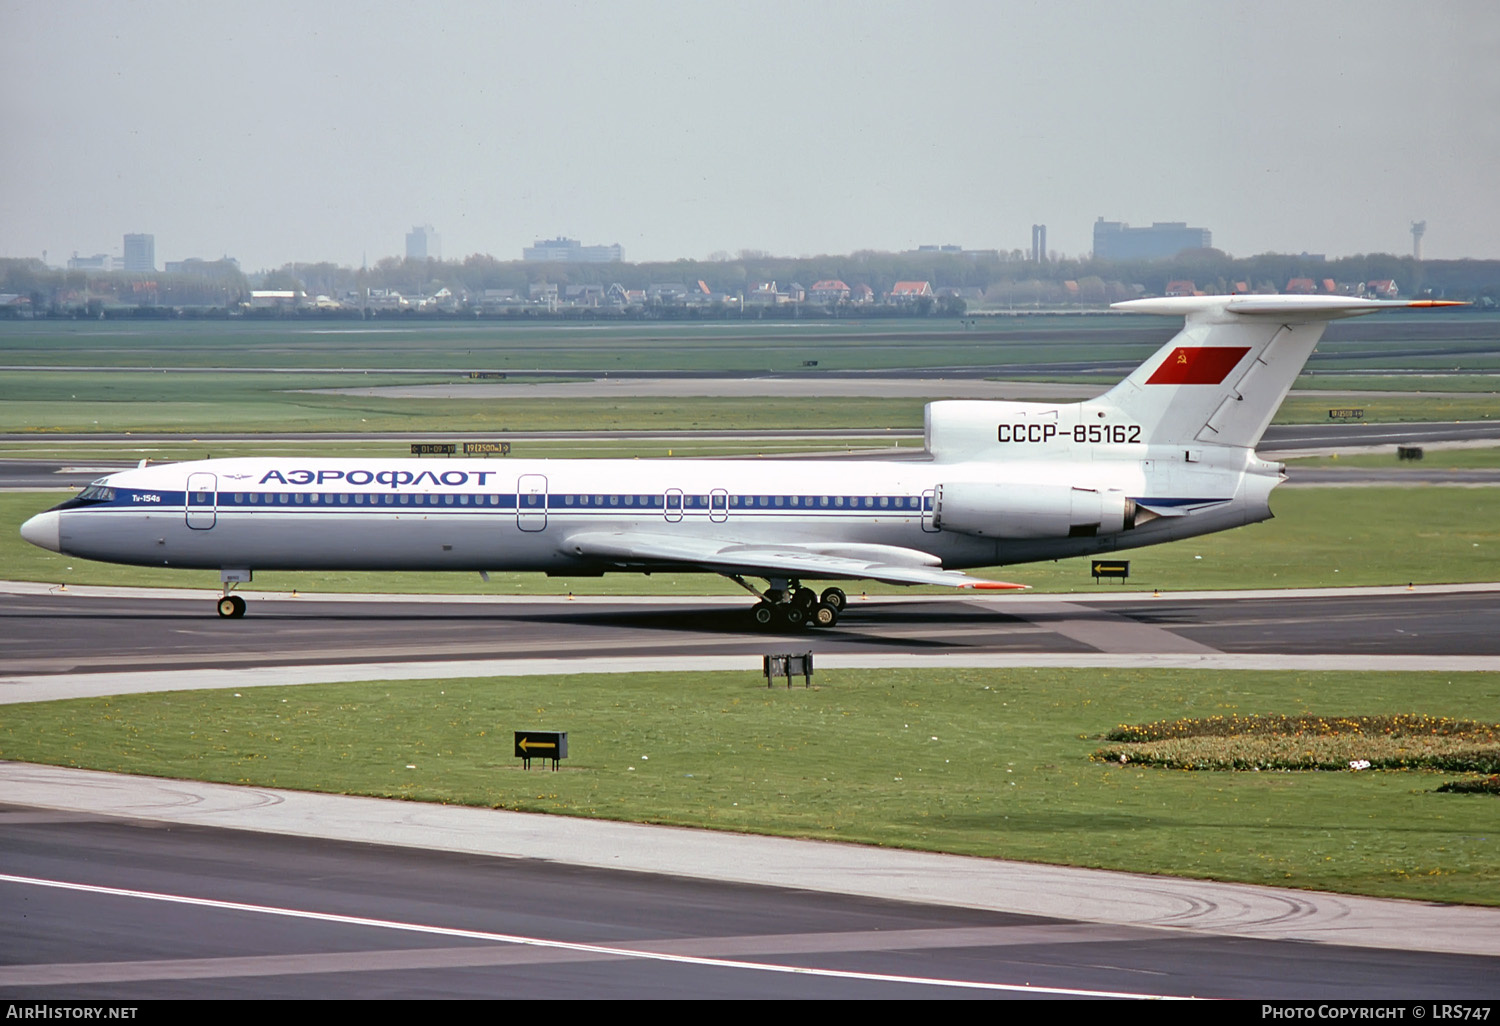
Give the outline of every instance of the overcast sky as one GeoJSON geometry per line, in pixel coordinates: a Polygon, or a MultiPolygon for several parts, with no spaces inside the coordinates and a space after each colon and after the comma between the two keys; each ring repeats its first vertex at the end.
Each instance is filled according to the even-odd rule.
{"type": "Polygon", "coordinates": [[[563,234],[590,244],[620,243],[632,262],[755,249],[793,256],[954,243],[971,248],[1028,249],[1032,223],[1046,223],[1053,251],[1087,253],[1096,216],[1138,224],[1171,220],[1211,229],[1215,246],[1239,257],[1264,252],[1410,252],[1410,221],[1425,219],[1427,258],[1500,257],[1500,3],[1490,0],[1024,2],[1017,0],[876,3],[686,2],[228,2],[0,0],[0,256],[120,254],[124,232],[154,233],[157,261],[234,255],[246,271],[321,259],[349,265],[402,253],[411,226],[432,223],[448,259],[479,252],[514,260],[532,240],[563,234]]]}

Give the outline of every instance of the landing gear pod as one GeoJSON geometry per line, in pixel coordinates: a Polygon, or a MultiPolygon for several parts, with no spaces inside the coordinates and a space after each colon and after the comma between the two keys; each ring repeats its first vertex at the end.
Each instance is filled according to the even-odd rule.
{"type": "Polygon", "coordinates": [[[1054,485],[967,482],[941,484],[936,488],[934,523],[939,529],[983,537],[1015,539],[1059,538],[1116,534],[1134,528],[1138,513],[1135,502],[1120,492],[1054,485]]]}

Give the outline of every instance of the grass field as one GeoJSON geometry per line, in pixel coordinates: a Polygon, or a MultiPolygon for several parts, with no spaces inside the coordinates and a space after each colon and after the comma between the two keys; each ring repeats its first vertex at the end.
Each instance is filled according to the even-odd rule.
{"type": "Polygon", "coordinates": [[[1409,470],[1448,470],[1493,469],[1500,468],[1500,446],[1470,447],[1448,449],[1427,447],[1420,461],[1399,461],[1393,445],[1387,452],[1375,453],[1340,454],[1327,456],[1290,458],[1286,461],[1294,477],[1296,468],[1306,467],[1329,468],[1375,468],[1409,470]]]}
{"type": "Polygon", "coordinates": [[[39,367],[371,369],[496,370],[678,370],[713,373],[801,372],[814,360],[819,371],[1048,362],[1059,359],[1142,359],[1177,330],[1170,319],[1067,315],[989,319],[972,328],[951,320],[648,322],[545,323],[532,321],[471,323],[404,319],[380,322],[243,320],[208,322],[0,322],[0,365],[39,367]]]}
{"type": "Polygon", "coordinates": [[[1019,669],[999,671],[820,671],[814,689],[765,689],[757,673],[615,675],[371,683],[159,694],[0,707],[0,757],[145,774],[839,840],[867,844],[1448,902],[1500,904],[1500,839],[1493,796],[1434,793],[1452,774],[1425,772],[1188,772],[1105,765],[1089,760],[1104,733],[1121,723],[1228,713],[1351,715],[1402,712],[1493,720],[1500,688],[1497,674],[1227,672],[1019,669]],[[522,771],[511,757],[512,729],[567,729],[571,755],[562,772],[522,771]]]}
{"type": "MultiPolygon", "coordinates": [[[[0,322],[0,365],[15,368],[0,376],[0,432],[250,432],[592,430],[790,427],[920,427],[922,402],[905,400],[582,400],[563,403],[525,398],[524,375],[533,370],[823,375],[840,371],[980,367],[1028,377],[1080,382],[1086,391],[1112,384],[1130,366],[1146,358],[1177,329],[1172,319],[1065,314],[950,321],[511,324],[442,322],[0,322]],[[456,382],[471,370],[500,370],[517,376],[515,399],[399,399],[307,394],[299,389],[456,382]]],[[[1392,315],[1375,325],[1334,325],[1301,384],[1396,390],[1399,394],[1347,403],[1293,395],[1279,414],[1278,423],[1325,423],[1330,405],[1361,405],[1369,422],[1500,418],[1493,371],[1500,370],[1500,319],[1469,312],[1431,316],[1392,315]],[[1408,367],[1471,371],[1446,388],[1444,378],[1347,372],[1408,367]],[[1407,379],[1419,389],[1466,392],[1459,398],[1404,394],[1407,379]]]]}
{"type": "MultiPolygon", "coordinates": [[[[90,433],[223,433],[434,432],[581,431],[751,429],[921,429],[925,400],[846,397],[807,399],[764,396],[731,397],[528,399],[525,386],[517,384],[515,398],[398,398],[310,393],[302,389],[426,383],[452,379],[421,376],[402,382],[388,375],[303,375],[37,371],[0,375],[0,432],[13,434],[90,433]]],[[[1401,393],[1345,399],[1291,393],[1278,412],[1275,423],[1327,423],[1333,406],[1359,406],[1367,423],[1500,419],[1500,394],[1480,392],[1443,395],[1401,393]]]]}
{"type": "Polygon", "coordinates": [[[1470,392],[1493,393],[1500,391],[1500,367],[1488,374],[1466,373],[1410,373],[1392,374],[1370,373],[1366,374],[1306,373],[1299,377],[1295,387],[1347,391],[1392,391],[1418,393],[1435,392],[1470,392]]]}
{"type": "Polygon", "coordinates": [[[1332,408],[1356,407],[1364,410],[1362,423],[1379,423],[1500,420],[1500,393],[1478,393],[1450,396],[1438,396],[1407,393],[1393,393],[1388,396],[1344,398],[1328,396],[1305,396],[1293,390],[1282,404],[1272,423],[1279,424],[1327,424],[1332,422],[1328,412],[1332,408]]]}
{"type": "MultiPolygon", "coordinates": [[[[410,456],[409,442],[377,438],[359,441],[269,436],[263,440],[248,436],[242,439],[206,441],[114,440],[58,440],[42,438],[23,442],[0,442],[0,458],[62,460],[75,464],[96,460],[137,462],[144,457],[156,462],[249,456],[353,458],[362,457],[405,458],[410,456]]],[[[644,439],[582,435],[576,438],[513,439],[511,455],[517,458],[699,458],[725,456],[765,456],[781,454],[840,453],[880,449],[922,449],[921,437],[895,435],[876,429],[865,436],[761,438],[746,440],[708,438],[692,434],[644,439]]],[[[497,456],[497,470],[505,467],[497,456]]]]}
{"type": "Polygon", "coordinates": [[[510,431],[595,432],[636,430],[847,429],[922,428],[924,402],[920,399],[828,398],[805,400],[768,397],[573,399],[405,399],[305,394],[270,391],[247,397],[214,397],[211,389],[202,389],[201,398],[170,400],[144,399],[89,399],[87,390],[76,400],[40,401],[13,399],[0,403],[0,433],[182,433],[236,433],[399,432],[418,436],[432,432],[463,432],[482,436],[510,431]]]}
{"type": "MultiPolygon", "coordinates": [[[[1288,488],[1273,495],[1274,520],[1232,531],[1123,553],[1131,562],[1130,588],[1172,590],[1317,587],[1500,580],[1500,488],[1288,488]]],[[[735,585],[711,575],[607,575],[601,578],[550,578],[537,574],[494,574],[486,585],[476,575],[445,573],[257,573],[253,588],[272,591],[494,594],[743,594],[735,585]]],[[[0,577],[77,584],[218,588],[218,573],[112,566],[51,553],[23,542],[18,526],[27,517],[60,501],[59,493],[0,493],[0,577]]],[[[1038,590],[1098,592],[1114,585],[1097,585],[1090,579],[1088,558],[1018,565],[975,574],[1029,584],[1038,590]]],[[[857,581],[851,593],[883,594],[904,589],[857,581]]]]}

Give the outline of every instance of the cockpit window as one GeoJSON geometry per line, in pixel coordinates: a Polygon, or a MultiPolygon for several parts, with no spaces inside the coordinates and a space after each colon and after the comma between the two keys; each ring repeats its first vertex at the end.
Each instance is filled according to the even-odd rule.
{"type": "Polygon", "coordinates": [[[112,502],[116,496],[115,489],[102,483],[103,479],[87,486],[80,492],[57,506],[53,507],[54,510],[61,510],[74,509],[86,506],[112,502]]]}

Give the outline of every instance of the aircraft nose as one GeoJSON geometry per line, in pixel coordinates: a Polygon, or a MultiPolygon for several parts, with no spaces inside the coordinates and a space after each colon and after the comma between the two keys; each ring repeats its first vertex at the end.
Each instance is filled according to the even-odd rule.
{"type": "Polygon", "coordinates": [[[56,552],[60,552],[60,513],[50,510],[31,517],[21,525],[20,533],[24,540],[36,546],[56,552]]]}

